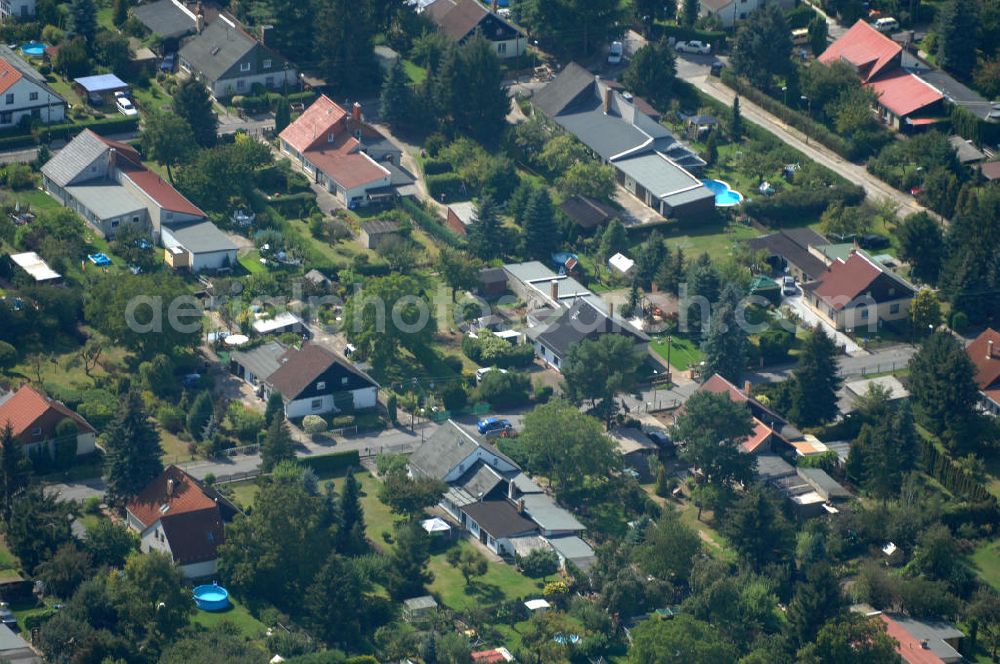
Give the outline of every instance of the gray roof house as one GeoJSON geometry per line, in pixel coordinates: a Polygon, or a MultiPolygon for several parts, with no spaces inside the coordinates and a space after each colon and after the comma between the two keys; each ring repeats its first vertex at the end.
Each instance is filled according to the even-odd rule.
{"type": "Polygon", "coordinates": [[[132,7],[131,12],[137,20],[153,33],[157,34],[166,39],[178,39],[196,31],[198,17],[178,0],[156,0],[158,1],[132,7]]]}
{"type": "Polygon", "coordinates": [[[522,500],[524,511],[540,528],[544,536],[549,537],[564,535],[579,534],[586,530],[585,526],[577,520],[575,516],[567,510],[558,506],[553,498],[545,494],[527,494],[518,499],[519,504],[522,500]]]}
{"type": "Polygon", "coordinates": [[[696,175],[706,163],[689,148],[677,140],[671,132],[640,108],[634,96],[602,80],[575,63],[571,63],[554,79],[533,97],[533,105],[548,118],[583,142],[606,163],[614,167],[618,183],[648,206],[665,217],[696,218],[714,211],[714,196],[696,175]]]}
{"type": "Polygon", "coordinates": [[[546,540],[555,551],[559,557],[561,565],[565,568],[567,563],[571,563],[583,572],[587,572],[596,563],[597,557],[592,547],[579,537],[574,535],[548,538],[546,540]]]}
{"type": "Polygon", "coordinates": [[[296,83],[297,71],[292,63],[251,35],[233,18],[225,14],[220,14],[217,18],[186,42],[179,51],[180,67],[203,83],[215,98],[227,98],[231,96],[251,94],[253,87],[258,84],[269,89],[281,89],[286,83],[293,87],[296,83]]]}
{"type": "Polygon", "coordinates": [[[629,323],[614,316],[612,311],[606,312],[586,298],[579,300],[567,309],[561,310],[558,315],[528,330],[527,335],[533,342],[537,356],[558,370],[573,345],[583,341],[596,339],[607,334],[616,334],[632,339],[635,353],[645,356],[650,338],[646,333],[634,327],[629,323]]]}
{"type": "Polygon", "coordinates": [[[520,470],[516,463],[494,446],[484,440],[473,436],[453,420],[449,420],[409,456],[409,467],[411,475],[418,477],[430,477],[451,483],[459,480],[478,460],[502,473],[513,473],[520,470]]]}

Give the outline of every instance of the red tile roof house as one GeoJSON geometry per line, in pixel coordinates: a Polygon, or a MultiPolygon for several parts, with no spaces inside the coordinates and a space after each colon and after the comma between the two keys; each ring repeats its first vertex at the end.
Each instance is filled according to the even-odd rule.
{"type": "Polygon", "coordinates": [[[205,221],[206,214],[182,195],[169,183],[143,165],[139,153],[130,145],[102,137],[86,128],[42,167],[43,184],[46,191],[64,205],[76,211],[105,238],[112,238],[119,229],[131,226],[148,233],[179,257],[167,261],[176,267],[188,267],[194,271],[206,268],[215,269],[236,263],[236,246],[210,222],[205,221]]]}
{"type": "Polygon", "coordinates": [[[987,327],[965,350],[976,369],[975,379],[980,391],[983,409],[992,415],[1000,416],[1000,332],[987,327]]]}
{"type": "Polygon", "coordinates": [[[314,179],[350,207],[367,205],[373,200],[393,195],[391,171],[380,162],[388,162],[398,166],[401,155],[400,151],[372,126],[363,121],[360,104],[355,103],[350,113],[324,94],[279,135],[281,151],[290,156],[314,179]]]}
{"type": "Polygon", "coordinates": [[[42,75],[11,49],[5,46],[0,46],[0,124],[0,128],[6,129],[18,126],[23,117],[34,117],[46,124],[64,121],[67,104],[48,84],[42,75]]]}
{"type": "Polygon", "coordinates": [[[807,304],[823,319],[839,330],[859,330],[874,329],[882,323],[907,319],[915,290],[913,286],[887,269],[863,251],[855,250],[846,261],[838,258],[813,282],[804,284],[803,288],[807,304]]]}
{"type": "Polygon", "coordinates": [[[170,554],[187,578],[203,578],[215,574],[218,547],[224,542],[224,521],[232,518],[239,511],[222,496],[175,466],[169,466],[126,506],[126,519],[128,526],[139,534],[142,552],[160,551],[170,554]]]}
{"type": "Polygon", "coordinates": [[[94,453],[96,445],[96,430],[82,417],[60,402],[49,398],[30,385],[23,385],[17,392],[0,395],[0,428],[5,427],[8,421],[12,425],[15,438],[21,442],[26,454],[30,454],[42,445],[48,445],[50,453],[54,453],[56,427],[64,420],[71,420],[76,426],[76,456],[94,453]]]}
{"type": "Polygon", "coordinates": [[[948,664],[963,661],[963,657],[957,649],[965,635],[951,624],[939,621],[923,621],[899,614],[888,615],[879,612],[878,617],[884,622],[888,635],[897,641],[896,651],[906,664],[948,664]]]}
{"type": "Polygon", "coordinates": [[[902,69],[902,47],[876,30],[864,20],[860,20],[818,57],[819,62],[829,65],[837,61],[845,62],[854,67],[861,79],[862,85],[872,90],[878,98],[877,108],[880,119],[897,130],[905,130],[932,124],[943,115],[943,96],[940,91],[919,77],[902,69]]]}

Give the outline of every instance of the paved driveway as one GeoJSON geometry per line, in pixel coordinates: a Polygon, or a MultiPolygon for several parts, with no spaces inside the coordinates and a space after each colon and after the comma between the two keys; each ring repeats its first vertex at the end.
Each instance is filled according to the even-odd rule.
{"type": "Polygon", "coordinates": [[[783,298],[782,305],[786,305],[800,317],[804,323],[810,326],[814,326],[818,323],[827,334],[834,339],[837,345],[843,347],[848,355],[855,356],[867,355],[868,353],[844,333],[838,331],[831,325],[817,315],[807,304],[802,294],[800,293],[793,296],[783,298]]]}
{"type": "Polygon", "coordinates": [[[106,488],[104,481],[100,478],[94,478],[90,479],[68,482],[51,484],[47,485],[46,490],[52,494],[58,495],[63,500],[82,503],[88,498],[95,496],[103,498],[106,488]]]}

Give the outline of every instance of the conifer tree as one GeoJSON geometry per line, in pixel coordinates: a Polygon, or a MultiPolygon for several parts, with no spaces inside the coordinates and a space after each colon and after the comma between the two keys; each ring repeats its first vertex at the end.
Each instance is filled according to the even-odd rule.
{"type": "Polygon", "coordinates": [[[261,447],[261,467],[264,472],[269,472],[283,461],[295,459],[294,443],[283,414],[275,416],[268,428],[263,445],[261,447]]]}
{"type": "Polygon", "coordinates": [[[150,421],[138,392],[133,390],[125,395],[118,413],[104,433],[105,463],[105,478],[109,502],[121,504],[140,493],[145,486],[163,471],[161,458],[163,454],[159,434],[150,421]]]}
{"type": "Polygon", "coordinates": [[[791,418],[800,426],[814,426],[830,420],[837,415],[837,402],[836,393],[842,382],[838,372],[837,348],[834,342],[818,324],[809,333],[799,357],[799,361],[793,375],[791,418]]]}
{"type": "Polygon", "coordinates": [[[555,222],[553,204],[546,188],[539,187],[532,192],[527,205],[522,222],[524,233],[524,253],[537,259],[548,260],[553,252],[558,248],[560,241],[558,231],[555,222]]]}
{"type": "Polygon", "coordinates": [[[503,256],[508,234],[503,227],[498,215],[495,202],[488,194],[479,201],[475,217],[468,229],[468,246],[470,251],[482,260],[492,260],[503,256]]]}

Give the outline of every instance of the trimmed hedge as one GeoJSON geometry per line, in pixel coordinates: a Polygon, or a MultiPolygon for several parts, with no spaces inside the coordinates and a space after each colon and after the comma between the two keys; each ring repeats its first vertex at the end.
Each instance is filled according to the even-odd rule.
{"type": "Polygon", "coordinates": [[[315,205],[315,195],[311,190],[294,194],[290,194],[274,197],[267,201],[267,205],[273,208],[285,217],[290,218],[303,218],[309,215],[315,205]]]}
{"type": "Polygon", "coordinates": [[[424,163],[424,172],[426,176],[442,174],[454,171],[453,165],[450,162],[443,160],[428,159],[424,163]]]}
{"type": "Polygon", "coordinates": [[[711,44],[714,53],[724,49],[727,43],[728,37],[727,33],[723,31],[707,31],[673,25],[656,24],[653,29],[653,39],[649,40],[652,42],[657,40],[661,37],[668,38],[672,37],[677,41],[684,41],[697,40],[711,44]]]}
{"type": "Polygon", "coordinates": [[[798,190],[794,189],[778,193],[771,197],[761,197],[746,201],[742,209],[753,219],[766,225],[779,226],[798,223],[805,217],[817,216],[827,209],[830,205],[839,204],[846,207],[860,204],[865,199],[865,192],[862,187],[851,184],[834,186],[824,189],[798,190]]]}
{"type": "Polygon", "coordinates": [[[323,455],[301,457],[299,461],[301,465],[310,468],[318,474],[329,474],[345,470],[349,468],[360,468],[360,456],[358,450],[353,450],[323,455]]]}
{"type": "MultiPolygon", "coordinates": [[[[270,111],[275,110],[283,95],[275,92],[268,92],[262,95],[240,96],[238,95],[231,98],[231,103],[235,106],[251,113],[270,111]]],[[[315,91],[306,91],[304,92],[291,93],[287,95],[288,103],[293,103],[300,102],[307,106],[317,97],[315,91]]]]}
{"type": "Polygon", "coordinates": [[[407,212],[417,224],[423,230],[433,237],[442,241],[454,247],[464,247],[464,241],[456,234],[442,224],[438,218],[428,212],[415,202],[404,197],[397,200],[400,208],[407,212]]]}
{"type": "Polygon", "coordinates": [[[808,114],[792,109],[753,86],[744,79],[739,78],[727,68],[723,70],[721,77],[722,82],[739,94],[824,145],[846,159],[855,160],[857,148],[852,143],[837,135],[821,124],[812,119],[808,114]]]}
{"type": "Polygon", "coordinates": [[[69,140],[81,131],[88,128],[98,134],[104,136],[138,130],[138,119],[134,117],[114,117],[99,119],[81,123],[62,123],[39,128],[36,133],[25,133],[19,130],[9,131],[0,133],[0,149],[6,149],[33,145],[37,143],[47,143],[54,139],[69,140]]]}
{"type": "Polygon", "coordinates": [[[446,201],[454,199],[460,200],[465,192],[465,183],[459,174],[452,172],[448,172],[435,175],[428,175],[426,178],[426,185],[431,196],[440,201],[444,195],[446,201]]]}

